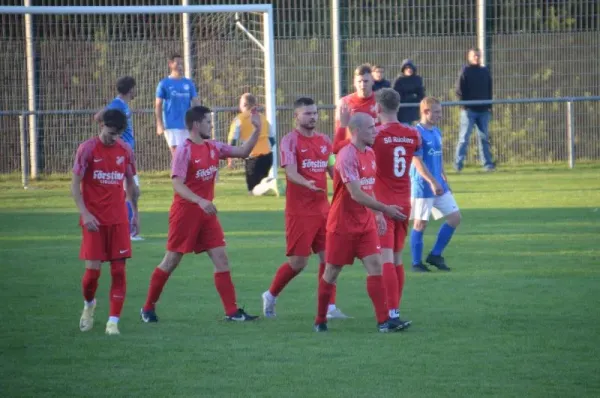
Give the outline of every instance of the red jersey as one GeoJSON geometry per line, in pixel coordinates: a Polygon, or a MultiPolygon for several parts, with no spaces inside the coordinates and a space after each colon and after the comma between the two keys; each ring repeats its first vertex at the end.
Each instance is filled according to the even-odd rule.
{"type": "Polygon", "coordinates": [[[74,162],[73,173],[82,177],[81,187],[84,204],[88,210],[98,221],[102,225],[128,224],[127,209],[125,204],[124,183],[125,177],[132,177],[136,174],[135,159],[130,146],[119,138],[115,144],[110,146],[103,144],[99,137],[95,137],[86,141],[79,145],[74,162]]]}
{"type": "Polygon", "coordinates": [[[355,201],[344,184],[358,180],[364,193],[373,196],[376,174],[376,160],[374,151],[367,147],[364,152],[360,152],[354,145],[350,144],[342,148],[338,154],[335,165],[334,184],[334,192],[327,223],[327,232],[334,232],[344,234],[364,233],[376,228],[374,213],[369,209],[355,201]]]}
{"type": "Polygon", "coordinates": [[[413,128],[405,126],[398,122],[381,125],[376,128],[377,134],[376,138],[372,147],[375,153],[377,162],[377,174],[375,188],[375,194],[377,199],[387,204],[405,204],[410,203],[411,189],[411,184],[409,172],[414,154],[421,146],[421,141],[419,132],[413,128]]]}
{"type": "MultiPolygon", "coordinates": [[[[360,97],[355,93],[343,97],[341,101],[345,102],[349,107],[352,114],[357,113],[366,113],[375,119],[377,119],[377,106],[374,92],[371,96],[364,98],[360,97]]],[[[336,119],[333,146],[333,152],[337,154],[341,148],[350,142],[350,138],[345,129],[339,128],[339,121],[336,119]]]]}
{"type": "MultiPolygon", "coordinates": [[[[179,177],[184,179],[184,184],[194,193],[204,199],[210,201],[214,200],[214,195],[215,179],[219,164],[219,160],[230,156],[233,147],[216,141],[206,140],[201,144],[197,144],[188,139],[182,145],[178,146],[172,161],[172,165],[171,178],[179,177]]],[[[173,204],[183,206],[192,205],[198,207],[197,205],[183,198],[175,192],[173,204]]]]}
{"type": "Polygon", "coordinates": [[[288,181],[286,191],[286,214],[306,216],[327,214],[330,208],[327,196],[327,174],[328,160],[332,150],[330,139],[322,133],[315,133],[310,137],[304,136],[295,129],[282,139],[280,144],[281,150],[281,167],[296,164],[298,174],[308,180],[315,181],[316,186],[323,189],[323,192],[314,192],[307,188],[288,181]]]}

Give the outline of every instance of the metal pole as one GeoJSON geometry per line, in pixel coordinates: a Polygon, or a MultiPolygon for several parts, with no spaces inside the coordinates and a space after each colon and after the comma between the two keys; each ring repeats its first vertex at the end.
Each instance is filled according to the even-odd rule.
{"type": "MultiPolygon", "coordinates": [[[[191,44],[191,36],[190,17],[190,13],[182,13],[182,26],[183,48],[184,70],[185,77],[191,79],[192,75],[191,44]]],[[[181,0],[181,6],[189,6],[189,0],[181,0]]]]}
{"type": "Polygon", "coordinates": [[[567,134],[568,156],[569,168],[573,169],[575,166],[575,138],[574,115],[574,103],[570,101],[567,104],[567,134]]]}
{"type": "Polygon", "coordinates": [[[342,84],[341,61],[341,46],[340,23],[340,0],[331,0],[331,5],[332,53],[333,81],[333,91],[334,99],[333,103],[337,104],[342,95],[342,84]]]}
{"type": "Polygon", "coordinates": [[[486,27],[486,0],[477,0],[477,46],[481,52],[481,64],[486,66],[486,59],[487,45],[486,38],[487,34],[486,27]]]}
{"type": "MultiPolygon", "coordinates": [[[[271,128],[276,128],[277,125],[276,120],[277,116],[276,101],[276,82],[274,34],[273,9],[263,13],[263,31],[264,53],[264,61],[265,65],[264,69],[265,91],[265,100],[266,116],[271,128]]],[[[273,153],[273,163],[269,175],[273,178],[277,178],[278,164],[278,156],[277,147],[276,143],[272,149],[273,153]]]]}
{"type": "MultiPolygon", "coordinates": [[[[33,16],[30,14],[25,14],[25,28],[26,50],[27,83],[28,95],[28,109],[31,113],[36,111],[35,63],[35,53],[33,37],[33,16]]],[[[38,146],[37,123],[37,118],[35,114],[30,114],[28,123],[29,131],[31,178],[36,179],[38,175],[38,146]]],[[[31,7],[31,0],[24,0],[24,7],[31,7]]]]}
{"type": "Polygon", "coordinates": [[[28,189],[29,177],[29,171],[27,147],[27,127],[26,118],[24,115],[20,115],[19,118],[20,144],[20,156],[21,168],[22,182],[24,189],[28,189]]]}

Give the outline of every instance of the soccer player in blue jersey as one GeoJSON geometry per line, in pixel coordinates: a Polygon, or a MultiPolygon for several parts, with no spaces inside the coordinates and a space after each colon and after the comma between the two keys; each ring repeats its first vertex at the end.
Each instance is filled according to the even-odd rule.
{"type": "Polygon", "coordinates": [[[159,82],[156,91],[155,110],[155,114],[157,129],[157,135],[164,135],[173,156],[177,146],[182,145],[189,136],[185,126],[185,114],[192,106],[201,105],[198,96],[196,88],[192,81],[184,76],[183,71],[183,58],[178,54],[174,54],[169,57],[168,63],[170,74],[159,82]]]}
{"type": "Polygon", "coordinates": [[[411,237],[412,269],[418,272],[427,272],[431,270],[422,262],[423,246],[423,237],[430,215],[437,219],[444,217],[446,222],[440,228],[435,244],[425,261],[443,271],[450,271],[442,254],[452,237],[461,220],[461,215],[457,204],[452,194],[443,168],[442,145],[442,137],[441,132],[437,126],[442,118],[442,109],[440,101],[433,97],[426,97],[420,102],[421,122],[416,126],[421,136],[422,145],[420,154],[416,153],[410,170],[411,182],[411,217],[414,221],[411,237]],[[429,173],[424,172],[425,168],[429,173]]]}
{"type": "MultiPolygon", "coordinates": [[[[118,79],[116,86],[118,94],[106,107],[94,115],[95,122],[101,123],[105,111],[109,109],[117,109],[123,112],[127,118],[127,126],[122,134],[121,139],[131,147],[133,152],[135,149],[135,140],[132,119],[132,114],[128,104],[136,97],[136,82],[134,78],[130,76],[125,76],[118,79]]],[[[139,234],[139,220],[134,217],[134,211],[131,203],[128,199],[126,203],[128,211],[128,217],[130,229],[131,240],[136,241],[144,240],[139,234]]],[[[133,179],[139,188],[139,180],[136,174],[133,179]]]]}

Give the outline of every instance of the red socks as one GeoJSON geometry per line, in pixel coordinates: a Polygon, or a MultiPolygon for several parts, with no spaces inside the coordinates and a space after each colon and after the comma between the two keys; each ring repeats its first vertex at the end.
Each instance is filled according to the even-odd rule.
{"type": "Polygon", "coordinates": [[[318,297],[317,316],[315,320],[315,324],[325,323],[327,321],[326,316],[332,293],[335,288],[335,284],[331,284],[327,282],[322,278],[320,278],[318,288],[318,297]]]}
{"type": "MultiPolygon", "coordinates": [[[[330,302],[327,304],[334,305],[335,305],[336,301],[336,295],[337,289],[335,284],[334,283],[330,298],[330,302]]],[[[320,263],[319,265],[318,280],[321,281],[325,270],[326,264],[324,263],[320,263]]]]}
{"type": "Polygon", "coordinates": [[[382,274],[385,291],[387,310],[397,310],[399,303],[399,292],[398,279],[395,267],[393,263],[383,263],[383,270],[382,274]]]}
{"type": "Polygon", "coordinates": [[[289,282],[299,273],[293,269],[289,263],[283,263],[279,268],[276,273],[269,290],[272,296],[277,297],[289,282]]]}
{"type": "Polygon", "coordinates": [[[373,304],[375,311],[378,324],[385,322],[388,318],[388,311],[386,307],[385,296],[385,291],[383,283],[383,277],[380,275],[369,275],[367,278],[367,291],[370,298],[373,304]]]}
{"type": "Polygon", "coordinates": [[[155,305],[158,300],[167,281],[169,279],[170,273],[167,272],[158,267],[157,267],[152,274],[148,291],[147,298],[146,302],[143,308],[144,311],[150,311],[155,309],[155,305]]]}
{"type": "Polygon", "coordinates": [[[395,267],[396,275],[397,275],[398,287],[398,308],[400,307],[400,303],[402,298],[404,284],[405,282],[405,272],[404,267],[401,263],[401,265],[395,267]]]}
{"type": "Polygon", "coordinates": [[[100,270],[86,268],[82,280],[82,290],[85,301],[90,302],[94,299],[95,295],[98,285],[98,280],[100,276],[100,270]]]}
{"type": "Polygon", "coordinates": [[[119,317],[124,303],[126,292],[126,283],[125,260],[117,260],[110,263],[112,280],[110,290],[110,308],[109,315],[112,317],[119,317]]]}
{"type": "Polygon", "coordinates": [[[238,311],[236,300],[236,295],[234,286],[232,282],[231,276],[229,271],[224,272],[218,272],[214,273],[214,280],[215,286],[221,298],[222,303],[224,307],[225,313],[228,317],[234,314],[238,311]]]}

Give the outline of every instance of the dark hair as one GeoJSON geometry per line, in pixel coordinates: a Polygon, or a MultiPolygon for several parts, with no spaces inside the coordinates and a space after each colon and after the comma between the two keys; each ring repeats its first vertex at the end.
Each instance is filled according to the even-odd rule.
{"type": "Polygon", "coordinates": [[[468,55],[472,52],[477,52],[481,53],[481,50],[477,47],[470,47],[467,51],[466,55],[468,58],[468,55]]]}
{"type": "Polygon", "coordinates": [[[372,72],[372,68],[370,64],[362,64],[355,68],[354,72],[354,76],[361,76],[365,74],[371,74],[372,72]]]}
{"type": "Polygon", "coordinates": [[[175,60],[177,58],[181,58],[183,57],[179,54],[181,53],[173,53],[169,56],[168,60],[171,62],[175,60]]]}
{"type": "Polygon", "coordinates": [[[121,133],[127,126],[127,118],[124,112],[118,109],[107,109],[103,114],[102,118],[102,122],[105,126],[109,127],[114,128],[121,133]]]}
{"type": "Polygon", "coordinates": [[[313,99],[309,97],[299,97],[301,98],[297,98],[294,103],[294,109],[300,108],[301,107],[315,105],[315,103],[313,99]]]}
{"type": "Polygon", "coordinates": [[[185,123],[187,130],[191,130],[193,126],[193,123],[203,121],[207,115],[210,115],[211,111],[208,107],[202,106],[195,106],[187,110],[185,117],[185,123]]]}
{"type": "Polygon", "coordinates": [[[136,82],[134,78],[130,76],[125,76],[118,79],[116,84],[117,90],[119,94],[126,95],[136,86],[136,82]]]}

